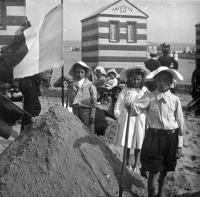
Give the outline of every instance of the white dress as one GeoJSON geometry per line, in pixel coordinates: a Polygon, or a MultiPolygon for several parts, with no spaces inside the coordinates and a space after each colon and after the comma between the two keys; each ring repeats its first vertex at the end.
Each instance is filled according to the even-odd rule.
{"type": "MultiPolygon", "coordinates": [[[[133,101],[140,98],[149,90],[145,87],[141,88],[143,89],[135,88],[124,88],[119,95],[117,101],[115,105],[114,112],[115,115],[118,120],[119,125],[118,130],[115,136],[114,143],[117,145],[124,146],[125,142],[126,129],[128,113],[124,106],[126,102],[135,102],[133,101]]],[[[130,119],[129,129],[128,144],[127,148],[141,149],[144,137],[145,131],[146,115],[147,114],[143,113],[142,114],[135,116],[131,116],[130,119]]]]}

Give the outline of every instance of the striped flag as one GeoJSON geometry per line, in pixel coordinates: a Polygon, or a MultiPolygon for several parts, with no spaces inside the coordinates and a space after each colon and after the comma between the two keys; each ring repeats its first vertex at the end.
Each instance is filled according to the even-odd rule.
{"type": "Polygon", "coordinates": [[[64,62],[63,57],[63,8],[61,4],[50,11],[50,12],[46,14],[41,22],[35,27],[30,27],[24,31],[25,40],[28,51],[24,58],[13,68],[13,78],[22,78],[27,76],[31,76],[49,69],[62,66],[64,62]]]}

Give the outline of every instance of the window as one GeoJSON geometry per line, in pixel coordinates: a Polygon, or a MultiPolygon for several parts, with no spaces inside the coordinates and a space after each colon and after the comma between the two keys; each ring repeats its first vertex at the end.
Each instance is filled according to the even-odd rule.
{"type": "Polygon", "coordinates": [[[109,36],[110,42],[119,42],[119,21],[110,21],[109,30],[109,36]]]}
{"type": "Polygon", "coordinates": [[[137,35],[136,22],[127,22],[127,42],[137,42],[137,35]]]}
{"type": "Polygon", "coordinates": [[[4,0],[0,0],[0,29],[5,29],[6,28],[5,23],[5,4],[4,0]]]}

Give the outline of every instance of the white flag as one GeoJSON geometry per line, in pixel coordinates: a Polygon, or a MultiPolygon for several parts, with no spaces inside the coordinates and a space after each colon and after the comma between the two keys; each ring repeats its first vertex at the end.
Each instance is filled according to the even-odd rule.
{"type": "Polygon", "coordinates": [[[26,55],[19,64],[16,65],[13,70],[13,74],[14,78],[22,78],[27,76],[31,76],[49,69],[61,66],[64,64],[63,55],[63,8],[61,4],[50,11],[50,12],[46,14],[41,22],[35,28],[31,27],[24,31],[25,40],[27,45],[28,51],[26,55]]]}

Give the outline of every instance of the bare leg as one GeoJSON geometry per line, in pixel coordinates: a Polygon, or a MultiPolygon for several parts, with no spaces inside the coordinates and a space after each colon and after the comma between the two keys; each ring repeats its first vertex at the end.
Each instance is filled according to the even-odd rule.
{"type": "Polygon", "coordinates": [[[167,172],[166,171],[162,171],[161,173],[160,171],[159,182],[158,180],[159,185],[158,192],[158,197],[163,197],[164,195],[164,190],[166,182],[167,176],[167,172]]]}
{"type": "Polygon", "coordinates": [[[156,172],[149,171],[151,172],[149,172],[148,185],[148,197],[153,197],[157,196],[155,195],[156,191],[156,185],[157,177],[158,173],[156,172]]]}
{"type": "Polygon", "coordinates": [[[139,166],[140,159],[141,149],[135,149],[134,152],[135,159],[133,167],[133,169],[140,167],[139,166]]]}

